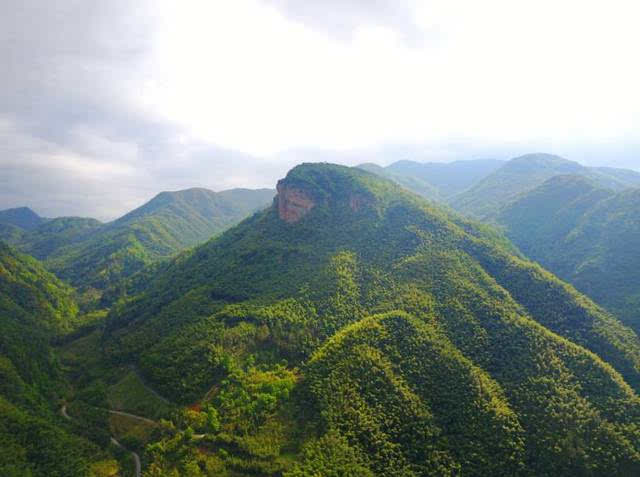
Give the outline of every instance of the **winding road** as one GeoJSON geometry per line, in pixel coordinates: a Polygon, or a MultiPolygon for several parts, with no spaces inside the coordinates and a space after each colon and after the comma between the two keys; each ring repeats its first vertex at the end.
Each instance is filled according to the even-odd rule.
{"type": "MultiPolygon", "coordinates": [[[[110,439],[113,444],[122,449],[131,453],[133,457],[135,465],[135,477],[141,477],[141,463],[139,455],[135,452],[131,451],[127,449],[123,446],[111,435],[110,439]]],[[[115,411],[110,410],[107,412],[114,414],[118,414],[134,418],[155,424],[155,422],[143,417],[130,414],[125,412],[115,411]]],[[[69,416],[67,412],[67,408],[66,404],[61,407],[61,415],[65,418],[72,421],[73,419],[69,416]]]]}
{"type": "Polygon", "coordinates": [[[122,411],[113,410],[109,410],[107,411],[111,414],[115,414],[124,416],[142,421],[143,421],[152,425],[158,424],[154,421],[150,419],[132,414],[122,411]]]}
{"type": "MultiPolygon", "coordinates": [[[[136,452],[130,451],[134,459],[135,465],[135,473],[136,477],[140,477],[141,475],[141,463],[139,455],[136,452]]],[[[122,449],[126,451],[128,451],[129,450],[125,448],[113,437],[109,438],[113,444],[122,449]]]]}

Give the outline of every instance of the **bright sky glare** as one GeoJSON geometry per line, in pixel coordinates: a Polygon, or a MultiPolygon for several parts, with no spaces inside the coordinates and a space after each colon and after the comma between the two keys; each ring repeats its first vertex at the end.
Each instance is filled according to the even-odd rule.
{"type": "Polygon", "coordinates": [[[398,160],[443,161],[492,157],[506,159],[531,151],[551,152],[588,165],[607,165],[640,169],[640,63],[638,59],[640,4],[634,1],[406,0],[86,0],[7,0],[0,5],[0,135],[0,209],[28,204],[44,215],[91,215],[104,219],[112,218],[147,200],[160,191],[199,186],[218,190],[233,187],[271,187],[294,163],[323,160],[353,165],[362,162],[390,163],[398,160]]]}

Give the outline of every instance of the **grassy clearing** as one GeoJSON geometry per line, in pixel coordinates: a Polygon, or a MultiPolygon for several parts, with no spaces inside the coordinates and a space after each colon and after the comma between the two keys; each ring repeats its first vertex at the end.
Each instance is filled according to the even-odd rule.
{"type": "Polygon", "coordinates": [[[109,388],[107,392],[107,400],[111,409],[124,411],[152,419],[156,419],[167,416],[172,408],[171,404],[166,401],[156,394],[144,384],[138,375],[131,369],[125,376],[109,388]]]}
{"type": "Polygon", "coordinates": [[[63,364],[69,366],[76,366],[81,364],[85,366],[93,365],[100,361],[101,357],[100,346],[101,330],[97,329],[89,334],[73,341],[59,348],[58,349],[58,354],[63,364]]]}

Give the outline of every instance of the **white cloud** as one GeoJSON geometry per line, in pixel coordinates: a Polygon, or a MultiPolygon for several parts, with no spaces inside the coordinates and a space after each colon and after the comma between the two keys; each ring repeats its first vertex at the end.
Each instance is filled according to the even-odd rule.
{"type": "Polygon", "coordinates": [[[289,18],[269,5],[250,0],[224,1],[193,0],[163,3],[165,21],[158,34],[154,62],[161,72],[149,83],[145,102],[158,113],[181,123],[201,138],[257,154],[267,154],[291,147],[312,145],[333,148],[354,148],[386,143],[439,141],[451,137],[465,137],[488,141],[504,141],[555,138],[561,141],[622,137],[630,132],[640,110],[640,96],[634,92],[640,79],[640,65],[632,59],[640,39],[640,32],[633,23],[640,11],[634,2],[515,2],[506,0],[415,2],[413,12],[429,41],[418,47],[404,43],[401,32],[363,15],[363,24],[355,26],[348,42],[299,22],[299,15],[289,18]]]}
{"type": "Polygon", "coordinates": [[[8,0],[0,4],[0,118],[0,208],[31,204],[47,215],[76,214],[112,218],[162,191],[197,186],[215,188],[272,186],[294,163],[317,159],[353,164],[373,160],[384,163],[403,158],[445,160],[479,157],[507,158],[534,150],[544,150],[588,163],[640,168],[640,98],[640,64],[635,60],[640,31],[636,26],[640,6],[628,0],[597,1],[417,0],[232,0],[98,0],[42,2],[37,0],[8,0]]]}

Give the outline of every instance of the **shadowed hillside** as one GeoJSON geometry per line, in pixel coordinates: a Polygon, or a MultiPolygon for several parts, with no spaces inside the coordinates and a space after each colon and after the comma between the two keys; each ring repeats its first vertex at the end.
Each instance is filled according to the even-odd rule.
{"type": "Polygon", "coordinates": [[[632,189],[618,193],[601,187],[595,181],[579,176],[557,176],[532,191],[522,196],[501,211],[497,220],[506,227],[506,234],[524,253],[608,308],[640,333],[640,254],[636,253],[640,241],[640,189],[632,189]]]}

